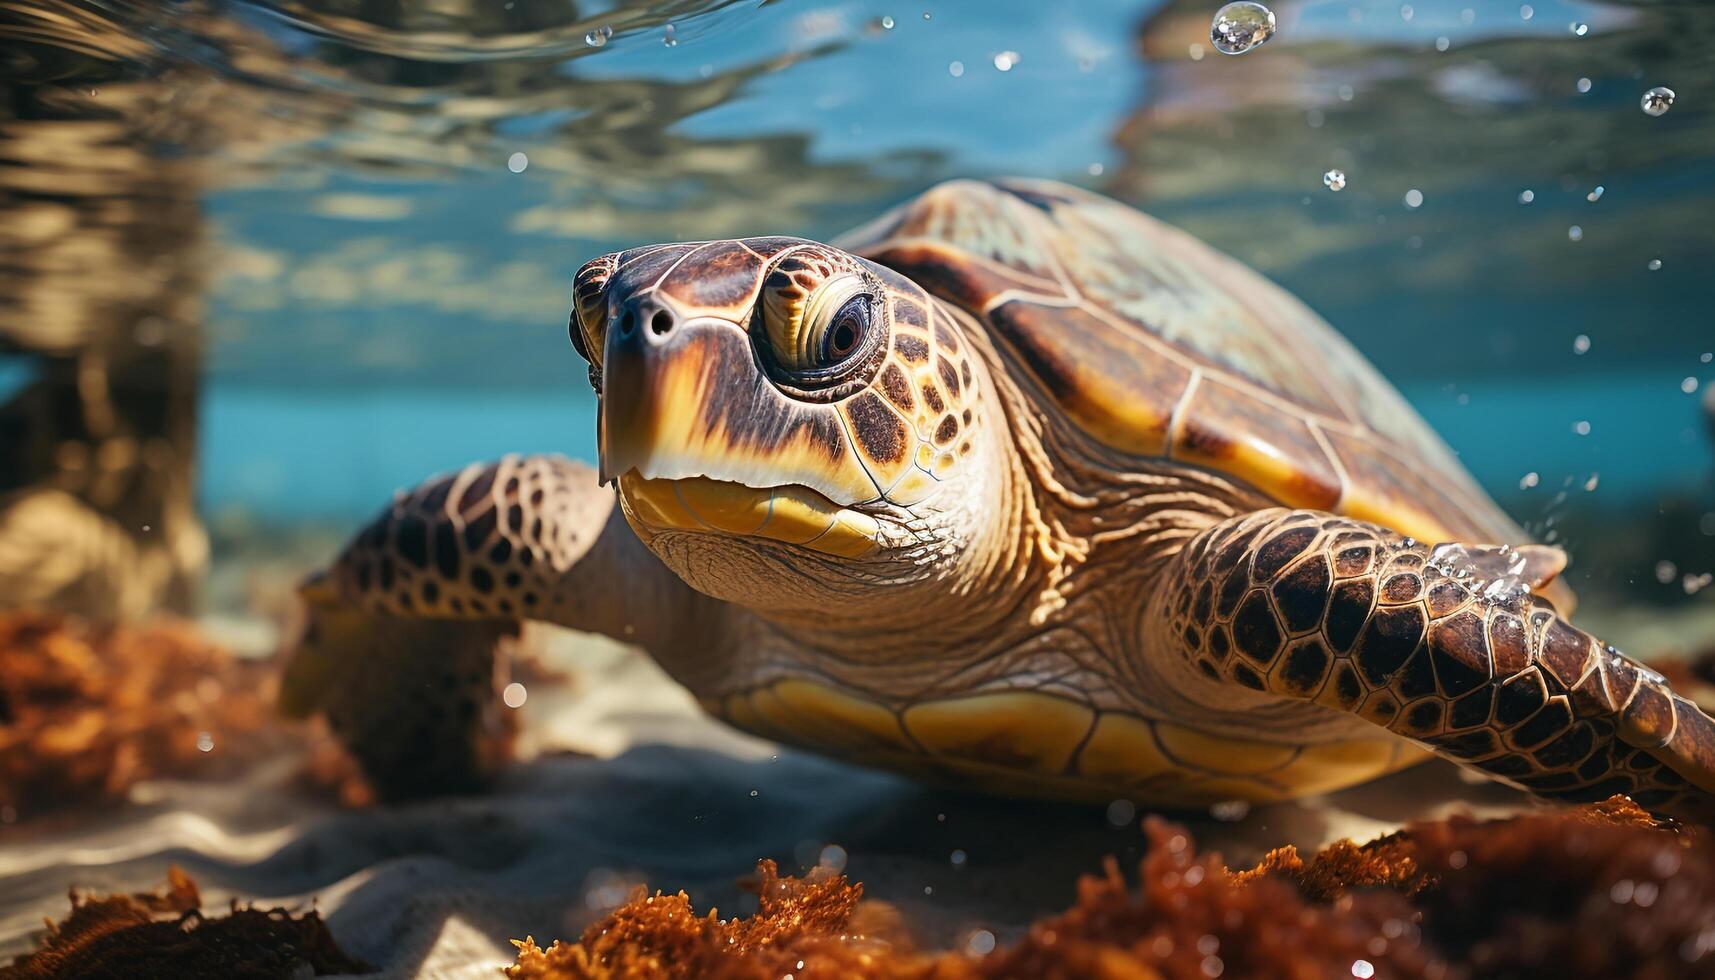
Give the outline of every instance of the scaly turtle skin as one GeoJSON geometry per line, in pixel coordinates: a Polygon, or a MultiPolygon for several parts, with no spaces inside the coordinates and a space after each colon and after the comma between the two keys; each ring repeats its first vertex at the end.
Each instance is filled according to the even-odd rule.
{"type": "Polygon", "coordinates": [[[432,481],[397,500],[309,588],[311,627],[286,678],[287,709],[325,712],[372,772],[399,771],[431,739],[470,742],[480,722],[494,641],[527,618],[603,633],[642,645],[714,713],[745,729],[847,758],[1006,792],[1171,805],[1278,799],[1341,788],[1439,754],[1544,796],[1590,800],[1621,791],[1658,810],[1705,815],[1715,801],[1715,724],[1653,673],[1565,622],[1560,551],[1529,544],[1375,370],[1303,304],[1205,245],[1115,203],[1059,184],[959,182],[938,186],[834,246],[788,238],[659,245],[596,258],[577,274],[570,335],[600,396],[600,475],[561,458],[512,458],[432,481]]]}

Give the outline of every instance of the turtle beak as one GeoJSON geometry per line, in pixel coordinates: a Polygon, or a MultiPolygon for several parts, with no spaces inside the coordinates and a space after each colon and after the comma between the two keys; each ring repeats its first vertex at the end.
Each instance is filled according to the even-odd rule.
{"type": "Polygon", "coordinates": [[[768,537],[854,557],[874,545],[875,521],[847,507],[879,496],[875,485],[847,448],[837,412],[831,406],[802,403],[782,394],[759,370],[745,328],[729,319],[711,316],[686,316],[652,292],[623,301],[605,334],[599,434],[602,481],[617,481],[630,514],[652,529],[679,528],[768,537]]]}

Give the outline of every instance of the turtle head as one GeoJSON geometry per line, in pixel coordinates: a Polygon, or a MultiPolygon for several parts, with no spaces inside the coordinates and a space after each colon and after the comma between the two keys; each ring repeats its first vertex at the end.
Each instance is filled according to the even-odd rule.
{"type": "Polygon", "coordinates": [[[600,397],[599,442],[603,480],[617,481],[626,516],[645,541],[695,587],[727,599],[754,600],[757,589],[739,578],[782,563],[848,579],[852,569],[912,556],[919,567],[967,532],[985,510],[993,428],[981,402],[985,371],[954,316],[913,282],[883,267],[829,246],[797,239],[766,238],[640,248],[597,258],[578,272],[570,331],[600,397]]]}

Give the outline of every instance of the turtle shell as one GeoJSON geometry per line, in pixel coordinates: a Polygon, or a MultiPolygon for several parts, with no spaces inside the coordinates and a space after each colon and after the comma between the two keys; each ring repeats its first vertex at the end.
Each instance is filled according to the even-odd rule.
{"type": "Polygon", "coordinates": [[[1034,386],[1095,439],[1126,454],[1177,460],[1237,477],[1287,506],[1329,511],[1373,522],[1426,541],[1521,543],[1526,535],[1486,496],[1433,431],[1363,356],[1321,318],[1282,288],[1191,236],[1110,199],[1050,181],[959,181],[941,184],[847,237],[842,246],[901,272],[987,323],[1011,361],[1034,381],[1034,386]]]}

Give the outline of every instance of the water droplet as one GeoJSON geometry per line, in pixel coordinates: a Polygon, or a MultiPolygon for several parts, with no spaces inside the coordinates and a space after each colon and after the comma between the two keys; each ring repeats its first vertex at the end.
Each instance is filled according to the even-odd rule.
{"type": "Polygon", "coordinates": [[[1583,231],[1580,225],[1571,225],[1568,229],[1567,235],[1569,240],[1575,242],[1581,241],[1583,237],[1583,231]]]}
{"type": "Polygon", "coordinates": [[[198,732],[196,740],[196,746],[199,751],[206,753],[211,752],[214,747],[214,741],[212,736],[208,731],[198,732]]]}
{"type": "Polygon", "coordinates": [[[964,74],[965,68],[964,64],[960,61],[955,60],[950,63],[948,67],[949,74],[955,78],[959,78],[964,74]]]}
{"type": "Polygon", "coordinates": [[[1605,187],[1602,185],[1598,185],[1586,195],[1587,201],[1594,203],[1600,200],[1605,192],[1605,187]]]}
{"type": "Polygon", "coordinates": [[[1535,12],[1533,6],[1526,4],[1520,7],[1519,13],[1522,20],[1529,21],[1533,17],[1535,12]]]}
{"type": "Polygon", "coordinates": [[[1684,378],[1680,385],[1680,389],[1683,393],[1690,394],[1695,392],[1699,386],[1699,382],[1697,378],[1688,376],[1684,378]]]}
{"type": "Polygon", "coordinates": [[[962,868],[967,862],[968,856],[964,850],[960,849],[954,849],[950,855],[950,863],[957,868],[962,868]]]}
{"type": "Polygon", "coordinates": [[[1322,179],[1325,186],[1332,191],[1339,192],[1346,186],[1347,178],[1343,171],[1336,169],[1331,169],[1324,174],[1322,179]]]}
{"type": "Polygon", "coordinates": [[[1587,77],[1580,77],[1575,84],[1575,88],[1578,93],[1583,94],[1588,93],[1592,87],[1592,80],[1587,77]]]}
{"type": "Polygon", "coordinates": [[[1531,204],[1534,200],[1534,192],[1528,188],[1519,193],[1517,200],[1521,204],[1531,204]]]}
{"type": "Polygon", "coordinates": [[[528,695],[527,689],[522,683],[512,682],[503,689],[502,696],[503,703],[510,708],[519,708],[526,702],[528,695]]]}
{"type": "Polygon", "coordinates": [[[1423,201],[1423,195],[1421,191],[1415,188],[1407,191],[1404,197],[1404,203],[1406,207],[1413,209],[1420,207],[1423,201]]]}
{"type": "Polygon", "coordinates": [[[1444,52],[1450,49],[1451,41],[1447,36],[1438,36],[1435,41],[1435,47],[1438,52],[1444,52]]]}
{"type": "Polygon", "coordinates": [[[1653,117],[1663,116],[1672,106],[1676,97],[1675,92],[1670,88],[1663,86],[1657,86],[1651,88],[1644,93],[1640,100],[1640,106],[1645,113],[1653,117]]]}
{"type": "Polygon", "coordinates": [[[674,25],[670,23],[665,25],[663,32],[663,44],[667,47],[674,47],[679,43],[674,25]]]}
{"type": "Polygon", "coordinates": [[[1573,22],[1569,24],[1569,30],[1576,36],[1582,37],[1588,33],[1588,25],[1580,22],[1573,22]]]}
{"type": "Polygon", "coordinates": [[[1020,55],[1014,51],[1004,51],[993,55],[993,61],[994,67],[1001,72],[1008,72],[1020,61],[1020,55]]]}
{"type": "Polygon", "coordinates": [[[1649,271],[1659,271],[1662,266],[1662,261],[1658,258],[1652,258],[1647,262],[1646,266],[1649,271]]]}
{"type": "Polygon", "coordinates": [[[1576,434],[1582,436],[1588,435],[1591,430],[1591,425],[1589,421],[1585,420],[1579,420],[1573,424],[1572,431],[1576,434]]]}
{"type": "Polygon", "coordinates": [[[1243,54],[1267,42],[1275,33],[1276,21],[1274,13],[1262,4],[1248,0],[1225,4],[1217,11],[1211,27],[1210,38],[1217,50],[1229,55],[1243,54]]]}
{"type": "Polygon", "coordinates": [[[1581,355],[1587,353],[1591,345],[1591,341],[1588,335],[1580,334],[1575,337],[1572,346],[1574,354],[1581,355]]]}
{"type": "Polygon", "coordinates": [[[509,171],[515,174],[524,172],[528,166],[528,156],[523,152],[514,152],[509,156],[507,164],[509,171]]]}

